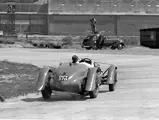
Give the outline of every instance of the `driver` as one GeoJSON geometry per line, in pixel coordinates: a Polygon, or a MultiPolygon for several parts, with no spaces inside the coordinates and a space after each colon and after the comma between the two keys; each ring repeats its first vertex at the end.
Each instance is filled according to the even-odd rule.
{"type": "Polygon", "coordinates": [[[92,63],[90,64],[84,61],[85,62],[79,62],[84,59],[80,59],[80,61],[77,55],[73,55],[72,58],[72,63],[84,64],[88,67],[90,68],[94,67],[94,62],[95,61],[91,60],[92,63]]]}
{"type": "Polygon", "coordinates": [[[79,60],[79,59],[77,55],[73,55],[72,58],[72,63],[80,63],[78,62],[79,60]]]}

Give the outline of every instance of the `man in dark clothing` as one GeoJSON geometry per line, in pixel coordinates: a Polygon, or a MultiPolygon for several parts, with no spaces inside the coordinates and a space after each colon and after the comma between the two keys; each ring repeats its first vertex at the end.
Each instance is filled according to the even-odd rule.
{"type": "Polygon", "coordinates": [[[102,46],[102,38],[101,34],[97,31],[96,30],[96,25],[95,27],[96,21],[96,20],[97,19],[93,18],[91,19],[90,20],[91,24],[92,34],[96,34],[97,35],[97,39],[96,42],[97,48],[100,48],[101,50],[102,46]]]}
{"type": "Polygon", "coordinates": [[[96,22],[96,19],[95,18],[91,18],[93,19],[90,19],[91,25],[91,29],[93,34],[95,34],[96,30],[96,25],[95,27],[96,22]]]}

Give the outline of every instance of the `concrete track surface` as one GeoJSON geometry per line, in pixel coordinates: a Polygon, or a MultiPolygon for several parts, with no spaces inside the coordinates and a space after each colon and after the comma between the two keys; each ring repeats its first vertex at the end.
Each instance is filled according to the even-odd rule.
{"type": "Polygon", "coordinates": [[[7,49],[0,49],[0,60],[8,59],[10,61],[23,62],[28,63],[32,63],[39,66],[48,65],[53,65],[57,66],[60,61],[66,61],[71,60],[71,55],[76,54],[81,57],[90,57],[96,61],[101,62],[102,68],[107,67],[107,63],[114,64],[118,66],[118,81],[116,90],[113,92],[108,92],[108,86],[101,86],[99,96],[95,99],[90,99],[86,97],[82,97],[78,95],[69,93],[56,92],[52,96],[51,101],[44,101],[41,96],[41,94],[30,94],[26,96],[21,96],[16,98],[10,99],[3,103],[0,103],[0,119],[33,119],[64,120],[155,120],[159,119],[159,56],[147,55],[136,55],[120,54],[120,52],[115,54],[111,53],[103,52],[98,51],[94,52],[82,50],[83,51],[75,50],[59,50],[37,49],[14,49],[11,48],[7,49]]]}

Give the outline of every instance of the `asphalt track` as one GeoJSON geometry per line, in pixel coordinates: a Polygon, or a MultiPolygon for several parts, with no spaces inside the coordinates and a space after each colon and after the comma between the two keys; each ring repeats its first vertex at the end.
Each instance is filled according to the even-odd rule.
{"type": "Polygon", "coordinates": [[[67,61],[71,60],[71,55],[76,54],[81,57],[89,57],[97,61],[102,63],[103,68],[108,66],[106,63],[114,64],[118,66],[118,81],[116,90],[113,92],[108,92],[108,86],[103,86],[100,88],[100,92],[99,96],[95,99],[90,99],[86,97],[82,97],[78,95],[69,93],[64,93],[58,92],[53,95],[50,101],[44,101],[41,96],[41,94],[30,94],[26,96],[22,96],[12,99],[10,99],[3,103],[0,103],[0,119],[35,119],[64,120],[155,120],[159,119],[159,60],[159,56],[147,55],[141,55],[120,54],[120,52],[117,54],[112,54],[105,52],[90,52],[74,50],[64,50],[32,49],[21,49],[8,48],[4,49],[0,49],[0,60],[6,60],[18,62],[32,63],[39,66],[48,65],[53,65],[57,66],[60,61],[67,61]]]}

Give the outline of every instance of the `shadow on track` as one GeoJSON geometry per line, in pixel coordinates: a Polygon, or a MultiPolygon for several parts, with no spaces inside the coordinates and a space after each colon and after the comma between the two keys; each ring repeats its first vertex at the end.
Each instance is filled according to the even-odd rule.
{"type": "MultiPolygon", "coordinates": [[[[33,102],[40,101],[45,102],[43,101],[49,102],[64,101],[84,101],[88,99],[91,99],[88,94],[84,95],[74,94],[76,93],[62,92],[56,92],[58,91],[54,92],[49,100],[44,100],[43,97],[29,98],[25,98],[21,99],[22,101],[27,102],[33,102]]],[[[105,93],[109,92],[109,90],[100,90],[99,93],[105,93]]],[[[40,94],[41,96],[41,93],[40,94]]]]}
{"type": "Polygon", "coordinates": [[[109,92],[109,90],[100,90],[99,93],[105,93],[109,92]]]}
{"type": "Polygon", "coordinates": [[[33,102],[40,101],[45,102],[43,101],[49,102],[64,101],[83,101],[89,99],[89,97],[83,96],[78,94],[61,92],[55,93],[57,92],[53,93],[53,94],[49,100],[45,100],[41,97],[35,98],[27,98],[21,99],[22,101],[27,102],[33,102]]]}

